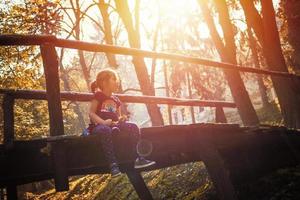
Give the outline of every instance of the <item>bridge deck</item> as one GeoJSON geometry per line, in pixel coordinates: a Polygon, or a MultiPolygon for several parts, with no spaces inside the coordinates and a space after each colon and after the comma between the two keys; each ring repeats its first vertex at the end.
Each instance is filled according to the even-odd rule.
{"type": "MultiPolygon", "coordinates": [[[[254,128],[244,127],[234,124],[193,124],[189,125],[176,125],[157,127],[141,128],[142,138],[151,142],[153,146],[153,150],[149,158],[155,160],[158,164],[146,170],[157,169],[178,164],[200,160],[204,162],[211,177],[218,191],[224,198],[229,195],[230,199],[233,195],[234,187],[242,183],[250,181],[279,168],[293,166],[299,164],[300,141],[300,132],[279,127],[262,127],[254,128]]],[[[56,143],[63,143],[66,152],[67,170],[67,176],[100,173],[109,173],[109,169],[101,148],[100,137],[95,135],[80,137],[62,138],[51,142],[46,138],[27,141],[15,141],[12,149],[7,150],[2,144],[0,147],[0,163],[1,167],[0,174],[0,187],[6,187],[13,184],[16,185],[53,178],[54,170],[53,164],[50,154],[51,144],[56,143]]],[[[122,133],[113,137],[114,141],[117,157],[120,162],[121,171],[132,175],[130,179],[134,185],[136,190],[140,190],[137,185],[140,180],[135,185],[134,178],[140,174],[132,168],[135,157],[133,141],[129,138],[128,133],[122,133]]]]}

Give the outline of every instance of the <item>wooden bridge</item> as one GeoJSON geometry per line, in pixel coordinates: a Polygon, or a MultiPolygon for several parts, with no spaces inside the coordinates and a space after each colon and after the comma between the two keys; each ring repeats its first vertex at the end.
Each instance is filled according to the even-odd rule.
{"type": "MultiPolygon", "coordinates": [[[[99,136],[92,135],[87,137],[77,136],[68,136],[64,135],[61,106],[61,101],[89,101],[92,96],[86,93],[60,92],[59,85],[57,56],[55,50],[55,46],[93,51],[100,51],[130,55],[135,55],[178,60],[186,62],[198,63],[216,67],[220,66],[241,71],[266,74],[285,77],[294,77],[293,74],[255,69],[210,61],[197,58],[165,53],[159,53],[106,45],[97,45],[78,41],[62,40],[47,36],[0,36],[0,45],[40,45],[44,65],[47,91],[30,91],[1,89],[0,93],[4,95],[3,103],[4,123],[4,143],[0,145],[0,188],[7,188],[8,199],[17,199],[17,185],[49,179],[55,179],[55,187],[57,191],[69,190],[68,176],[101,173],[109,173],[108,165],[103,155],[99,136]],[[47,100],[48,104],[50,120],[50,137],[25,141],[14,140],[14,99],[34,99],[47,100]]],[[[189,100],[159,97],[119,95],[121,101],[128,102],[196,106],[207,106],[216,108],[216,123],[210,124],[173,125],[157,127],[141,128],[141,137],[153,144],[153,150],[149,158],[155,160],[158,164],[146,170],[158,169],[182,163],[197,161],[203,161],[217,190],[220,199],[238,199],[237,192],[239,185],[250,181],[280,168],[298,165],[300,161],[300,131],[289,129],[283,127],[259,126],[251,127],[241,127],[236,124],[227,124],[223,109],[225,107],[235,107],[235,103],[227,102],[189,100]]],[[[134,155],[134,143],[127,132],[113,137],[116,150],[116,155],[120,163],[121,171],[127,174],[138,195],[142,199],[152,199],[151,194],[147,188],[140,174],[140,170],[133,169],[134,155]]]]}

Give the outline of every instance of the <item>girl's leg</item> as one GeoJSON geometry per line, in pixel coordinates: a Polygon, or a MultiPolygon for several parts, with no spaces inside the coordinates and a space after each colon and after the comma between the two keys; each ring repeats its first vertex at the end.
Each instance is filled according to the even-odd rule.
{"type": "Polygon", "coordinates": [[[119,131],[123,131],[131,133],[134,137],[137,143],[138,140],[140,140],[140,130],[138,126],[134,123],[130,122],[119,122],[116,126],[121,130],[119,131]]]}
{"type": "MultiPolygon", "coordinates": [[[[121,122],[116,126],[121,130],[119,131],[123,131],[131,133],[135,140],[135,144],[137,147],[137,145],[140,140],[140,130],[138,126],[134,123],[128,122],[121,122]]],[[[135,152],[137,158],[135,162],[135,168],[141,168],[150,166],[156,163],[155,162],[155,161],[146,160],[145,158],[139,155],[135,146],[133,151],[135,152]]]]}
{"type": "Polygon", "coordinates": [[[111,165],[117,162],[114,151],[112,140],[112,130],[109,126],[105,125],[99,124],[92,130],[92,134],[99,134],[101,138],[101,143],[105,156],[107,160],[111,165]]]}
{"type": "MultiPolygon", "coordinates": [[[[135,146],[136,145],[140,139],[140,130],[138,126],[134,123],[128,122],[120,122],[115,126],[121,131],[127,132],[130,133],[131,136],[133,136],[134,142],[135,146]]],[[[136,151],[135,147],[134,147],[133,151],[135,152],[138,157],[138,155],[136,151]]]]}

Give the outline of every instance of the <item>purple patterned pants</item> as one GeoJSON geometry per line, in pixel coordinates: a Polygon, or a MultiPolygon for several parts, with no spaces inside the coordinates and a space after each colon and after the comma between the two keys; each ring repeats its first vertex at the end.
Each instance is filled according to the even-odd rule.
{"type": "Polygon", "coordinates": [[[91,134],[100,134],[102,147],[106,158],[109,162],[110,164],[114,163],[118,163],[115,156],[113,144],[112,139],[112,134],[117,134],[124,131],[129,133],[133,135],[137,143],[140,137],[140,131],[137,125],[133,123],[129,122],[120,122],[117,124],[112,126],[102,125],[104,124],[99,124],[93,128],[91,134]]]}

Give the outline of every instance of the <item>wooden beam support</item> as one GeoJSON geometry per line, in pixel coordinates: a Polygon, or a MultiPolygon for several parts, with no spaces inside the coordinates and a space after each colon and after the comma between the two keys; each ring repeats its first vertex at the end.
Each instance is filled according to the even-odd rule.
{"type": "Polygon", "coordinates": [[[210,135],[202,136],[198,137],[198,141],[196,139],[194,145],[198,144],[197,148],[199,151],[199,156],[204,163],[211,179],[214,184],[215,187],[220,200],[236,200],[237,198],[235,192],[235,190],[230,178],[229,173],[224,163],[222,158],[217,149],[212,143],[211,140],[212,134],[208,134],[210,135]]]}
{"type": "Polygon", "coordinates": [[[14,99],[11,95],[7,94],[5,94],[3,100],[2,107],[4,118],[4,141],[5,149],[7,149],[8,150],[13,148],[14,134],[14,99]]]}
{"type": "Polygon", "coordinates": [[[4,200],[5,199],[4,195],[5,195],[4,191],[5,189],[4,188],[0,188],[0,200],[4,200]]]}
{"type": "Polygon", "coordinates": [[[138,195],[140,199],[145,200],[153,200],[153,198],[144,181],[140,173],[134,170],[130,170],[126,172],[127,175],[134,188],[138,195]]]}
{"type": "Polygon", "coordinates": [[[229,171],[227,170],[221,157],[215,148],[207,147],[209,148],[204,148],[207,156],[203,157],[203,162],[204,162],[208,172],[216,188],[218,195],[221,200],[237,200],[234,188],[229,176],[229,171]]]}
{"type": "MultiPolygon", "coordinates": [[[[41,46],[41,52],[43,60],[44,71],[45,71],[46,86],[48,105],[50,124],[50,135],[55,136],[64,135],[64,128],[62,111],[60,93],[58,65],[58,59],[54,44],[46,43],[41,46]]],[[[66,153],[64,149],[64,142],[59,142],[51,144],[51,154],[53,161],[54,173],[55,187],[57,191],[64,191],[69,190],[69,186],[67,168],[66,157],[66,153]]]]}
{"type": "Polygon", "coordinates": [[[17,190],[17,186],[15,185],[9,185],[6,189],[7,200],[16,200],[18,199],[17,190]]]}
{"type": "Polygon", "coordinates": [[[227,123],[227,121],[223,108],[224,107],[218,106],[217,105],[215,113],[216,117],[216,122],[219,123],[227,123]]]}

